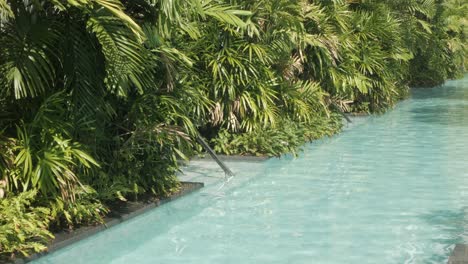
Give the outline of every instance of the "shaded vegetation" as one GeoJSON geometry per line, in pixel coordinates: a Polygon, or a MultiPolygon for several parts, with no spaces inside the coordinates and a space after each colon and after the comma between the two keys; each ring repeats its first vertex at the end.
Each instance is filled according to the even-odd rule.
{"type": "Polygon", "coordinates": [[[441,84],[445,79],[460,77],[466,70],[466,33],[468,5],[464,0],[263,0],[256,1],[228,0],[0,0],[0,208],[0,259],[44,249],[44,242],[51,235],[46,228],[71,228],[100,222],[108,211],[105,204],[111,201],[137,199],[140,194],[168,195],[180,188],[176,176],[178,161],[194,155],[200,148],[193,140],[199,131],[210,140],[216,151],[227,154],[280,156],[285,153],[296,153],[304,142],[336,133],[342,127],[338,112],[382,112],[407,95],[409,86],[429,86],[441,84]]]}

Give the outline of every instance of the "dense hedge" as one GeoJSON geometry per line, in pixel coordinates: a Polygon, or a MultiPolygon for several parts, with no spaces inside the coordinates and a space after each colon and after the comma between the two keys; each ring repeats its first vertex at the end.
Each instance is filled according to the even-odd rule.
{"type": "Polygon", "coordinates": [[[459,77],[466,69],[466,24],[467,2],[460,0],[377,0],[356,1],[334,0],[230,0],[79,0],[0,0],[0,194],[7,193],[0,202],[0,258],[9,258],[16,253],[44,250],[42,244],[50,235],[46,228],[68,228],[99,222],[107,211],[105,204],[116,199],[137,199],[140,194],[168,195],[179,188],[176,173],[178,159],[192,155],[200,148],[192,141],[199,131],[210,140],[217,151],[229,154],[262,155],[279,155],[289,152],[296,153],[303,143],[339,131],[342,123],[336,112],[382,112],[407,94],[409,85],[424,86],[441,84],[445,79],[459,77]]]}

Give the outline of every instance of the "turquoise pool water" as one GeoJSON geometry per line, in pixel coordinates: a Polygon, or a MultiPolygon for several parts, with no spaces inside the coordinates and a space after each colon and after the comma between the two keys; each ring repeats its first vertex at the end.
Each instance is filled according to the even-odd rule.
{"type": "Polygon", "coordinates": [[[193,179],[205,179],[209,183],[203,190],[161,207],[38,260],[34,263],[232,263],[304,263],[349,264],[424,263],[445,263],[454,243],[468,242],[468,79],[448,82],[443,88],[414,90],[412,98],[402,102],[394,109],[381,116],[355,118],[342,134],[307,145],[299,158],[288,157],[260,162],[229,162],[238,176],[223,186],[222,175],[211,161],[195,161],[187,170],[193,179]]]}

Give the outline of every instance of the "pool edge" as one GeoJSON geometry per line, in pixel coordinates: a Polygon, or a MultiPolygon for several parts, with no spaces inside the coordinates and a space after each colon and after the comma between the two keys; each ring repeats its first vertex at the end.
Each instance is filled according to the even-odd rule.
{"type": "Polygon", "coordinates": [[[35,253],[28,257],[19,257],[14,260],[7,261],[6,264],[20,264],[27,263],[54,252],[72,244],[87,238],[107,229],[131,219],[169,202],[173,201],[199,190],[204,187],[204,182],[195,182],[181,181],[182,184],[186,185],[185,188],[168,197],[156,200],[126,213],[116,216],[103,218],[105,223],[94,226],[84,226],[70,232],[62,232],[54,234],[55,238],[47,247],[47,251],[38,253],[35,253]]]}
{"type": "MultiPolygon", "coordinates": [[[[264,156],[258,156],[244,155],[246,156],[238,155],[229,155],[217,154],[217,155],[222,161],[233,162],[262,162],[276,157],[264,156]]],[[[209,160],[213,159],[211,157],[207,156],[197,156],[191,158],[191,161],[209,160]]]]}
{"type": "Polygon", "coordinates": [[[452,251],[447,262],[447,264],[468,264],[468,245],[464,244],[456,244],[454,249],[452,251]]]}

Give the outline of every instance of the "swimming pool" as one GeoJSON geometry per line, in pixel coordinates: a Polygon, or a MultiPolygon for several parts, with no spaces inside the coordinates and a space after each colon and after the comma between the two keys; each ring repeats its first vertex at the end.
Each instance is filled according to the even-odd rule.
{"type": "Polygon", "coordinates": [[[456,81],[449,81],[441,88],[414,90],[410,99],[404,101],[385,115],[355,118],[342,134],[306,145],[299,158],[287,157],[260,162],[233,162],[227,163],[238,176],[223,186],[222,174],[212,161],[194,161],[188,169],[190,179],[207,181],[207,185],[203,190],[165,205],[124,223],[37,260],[32,263],[237,263],[359,263],[445,263],[454,244],[468,242],[468,124],[468,78],[456,81]]]}

